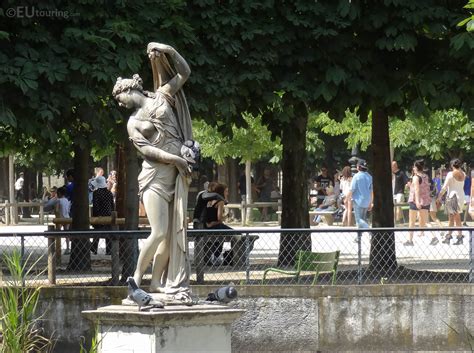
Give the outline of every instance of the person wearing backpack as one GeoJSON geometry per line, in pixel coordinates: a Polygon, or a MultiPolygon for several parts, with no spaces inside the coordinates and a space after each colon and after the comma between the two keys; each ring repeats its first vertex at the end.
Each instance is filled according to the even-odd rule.
{"type": "MultiPolygon", "coordinates": [[[[233,229],[225,224],[224,223],[224,208],[228,192],[228,187],[224,184],[218,183],[215,187],[213,191],[221,196],[221,198],[207,201],[206,208],[206,218],[205,229],[233,229]]],[[[208,264],[214,265],[222,263],[220,259],[224,241],[218,238],[216,238],[208,242],[205,260],[208,264]]]]}
{"type": "Polygon", "coordinates": [[[224,197],[214,191],[218,183],[216,182],[210,182],[204,184],[208,187],[203,190],[199,192],[196,198],[196,203],[193,214],[193,229],[204,229],[206,221],[206,206],[209,201],[216,200],[220,200],[224,201],[224,197]]]}

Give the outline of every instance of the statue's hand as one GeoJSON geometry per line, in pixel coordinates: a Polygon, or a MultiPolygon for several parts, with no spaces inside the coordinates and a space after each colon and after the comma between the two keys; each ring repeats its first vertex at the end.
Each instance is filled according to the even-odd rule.
{"type": "Polygon", "coordinates": [[[184,177],[190,177],[191,173],[191,168],[188,163],[185,159],[180,157],[176,157],[175,165],[177,168],[180,174],[184,177]]]}
{"type": "Polygon", "coordinates": [[[159,57],[161,53],[169,53],[174,49],[170,46],[165,44],[154,42],[150,42],[147,47],[147,53],[150,59],[152,59],[155,57],[159,57]]]}

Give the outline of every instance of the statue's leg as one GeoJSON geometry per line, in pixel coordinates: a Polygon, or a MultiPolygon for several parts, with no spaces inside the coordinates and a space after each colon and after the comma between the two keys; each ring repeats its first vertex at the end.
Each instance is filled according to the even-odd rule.
{"type": "Polygon", "coordinates": [[[147,268],[152,260],[154,258],[153,269],[153,278],[154,276],[156,270],[163,272],[169,258],[156,258],[155,255],[158,249],[162,251],[168,247],[166,243],[166,238],[168,231],[169,207],[169,203],[155,192],[151,190],[146,190],[143,195],[143,202],[151,228],[151,234],[145,241],[140,251],[134,278],[137,284],[140,285],[142,277],[147,268]]]}
{"type": "Polygon", "coordinates": [[[168,205],[169,209],[168,216],[168,228],[164,240],[161,242],[156,251],[153,260],[153,267],[151,283],[149,288],[150,292],[165,292],[164,289],[166,284],[167,276],[167,272],[169,263],[170,253],[170,242],[171,232],[173,217],[173,209],[174,203],[170,202],[168,205]]]}

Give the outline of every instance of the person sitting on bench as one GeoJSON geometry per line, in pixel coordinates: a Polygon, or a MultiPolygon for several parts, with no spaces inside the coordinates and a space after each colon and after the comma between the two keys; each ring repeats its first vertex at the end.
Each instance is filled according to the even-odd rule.
{"type": "MultiPolygon", "coordinates": [[[[225,200],[227,199],[228,189],[225,184],[218,183],[215,187],[213,191],[221,196],[221,199],[208,200],[206,207],[206,218],[205,229],[220,229],[227,230],[232,228],[224,224],[224,210],[225,200]]],[[[216,237],[210,241],[208,243],[205,259],[207,264],[212,265],[218,265],[222,263],[221,257],[224,241],[216,237]]]]}
{"type": "MultiPolygon", "coordinates": [[[[336,211],[337,207],[337,199],[334,190],[335,189],[331,186],[330,186],[326,188],[326,195],[322,203],[315,211],[336,211]]],[[[322,219],[322,215],[316,215],[313,221],[317,226],[320,223],[322,219]]]]}

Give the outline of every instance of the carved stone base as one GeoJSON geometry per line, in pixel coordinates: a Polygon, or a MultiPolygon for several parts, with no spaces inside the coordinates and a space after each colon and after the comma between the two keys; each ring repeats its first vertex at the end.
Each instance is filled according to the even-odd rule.
{"type": "Polygon", "coordinates": [[[175,305],[151,312],[138,312],[136,306],[114,305],[104,307],[91,311],[82,311],[83,316],[98,325],[98,335],[97,339],[99,343],[98,353],[139,352],[143,353],[174,352],[231,352],[231,324],[245,311],[238,309],[234,309],[219,305],[202,305],[198,304],[191,307],[175,305]]]}

